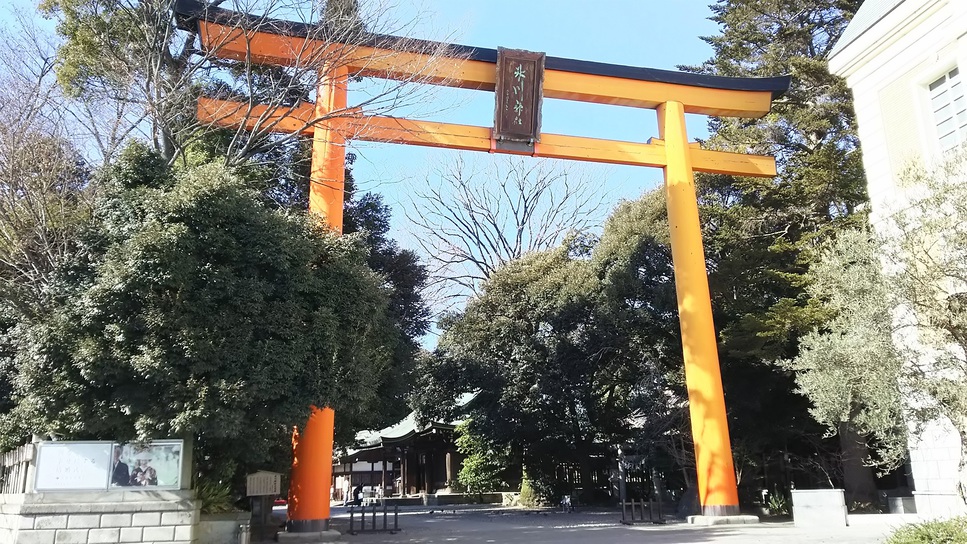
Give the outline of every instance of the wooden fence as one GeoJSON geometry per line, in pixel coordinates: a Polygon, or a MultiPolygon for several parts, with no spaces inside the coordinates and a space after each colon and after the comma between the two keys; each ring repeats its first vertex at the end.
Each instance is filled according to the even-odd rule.
{"type": "Polygon", "coordinates": [[[27,444],[18,448],[0,455],[0,493],[9,494],[25,493],[27,489],[28,473],[34,461],[35,449],[34,444],[27,444]]]}

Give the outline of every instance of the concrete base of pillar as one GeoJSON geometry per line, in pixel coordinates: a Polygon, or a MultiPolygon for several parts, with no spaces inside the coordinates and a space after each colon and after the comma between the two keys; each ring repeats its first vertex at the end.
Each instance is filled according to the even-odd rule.
{"type": "Polygon", "coordinates": [[[717,516],[697,515],[699,516],[688,516],[686,521],[690,524],[703,526],[726,525],[731,525],[758,524],[760,520],[757,516],[751,515],[739,515],[717,516]]]}
{"type": "Polygon", "coordinates": [[[710,517],[733,516],[737,516],[741,514],[738,504],[734,505],[706,505],[702,506],[701,515],[710,517]]]}
{"type": "Polygon", "coordinates": [[[287,543],[310,544],[324,543],[337,541],[341,539],[341,532],[334,530],[326,530],[328,531],[295,533],[283,532],[278,533],[277,538],[279,543],[287,543]]]}
{"type": "Polygon", "coordinates": [[[286,523],[286,532],[295,533],[315,533],[327,531],[330,529],[330,521],[327,517],[323,519],[297,520],[288,520],[286,523]]]}

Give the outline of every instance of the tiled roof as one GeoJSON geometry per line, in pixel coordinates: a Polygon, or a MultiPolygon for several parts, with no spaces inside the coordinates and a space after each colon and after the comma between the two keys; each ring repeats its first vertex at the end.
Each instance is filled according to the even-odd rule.
{"type": "MultiPolygon", "coordinates": [[[[460,419],[451,422],[431,421],[424,425],[418,424],[416,413],[412,412],[398,423],[380,430],[371,430],[361,431],[356,434],[356,448],[348,450],[350,454],[362,450],[380,446],[385,442],[398,441],[434,428],[452,428],[464,420],[460,419]]],[[[455,403],[458,408],[465,405],[476,397],[476,393],[464,393],[457,398],[455,403]]]]}

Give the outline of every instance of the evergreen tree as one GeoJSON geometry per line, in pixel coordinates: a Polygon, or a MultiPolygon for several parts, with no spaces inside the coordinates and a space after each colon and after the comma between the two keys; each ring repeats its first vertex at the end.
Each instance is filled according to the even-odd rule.
{"type": "MultiPolygon", "coordinates": [[[[379,194],[371,192],[359,194],[352,167],[357,155],[348,152],[346,157],[343,234],[359,236],[369,251],[367,265],[383,277],[390,298],[389,315],[400,334],[386,347],[392,354],[392,365],[386,369],[386,379],[381,382],[380,405],[366,426],[380,428],[395,423],[408,414],[408,395],[414,382],[413,372],[421,338],[429,329],[430,311],[423,297],[428,275],[426,268],[415,252],[401,248],[389,235],[392,211],[379,194]]],[[[254,154],[246,162],[233,168],[259,196],[265,206],[301,215],[308,209],[311,155],[311,140],[304,138],[291,144],[276,145],[254,154]]],[[[189,145],[185,164],[203,164],[217,160],[228,151],[227,146],[231,135],[224,131],[215,131],[189,145]]]]}
{"type": "Polygon", "coordinates": [[[557,476],[558,467],[565,463],[580,468],[586,501],[592,499],[592,462],[609,456],[608,445],[627,443],[636,434],[649,433],[654,442],[679,439],[676,429],[659,431],[669,402],[679,405],[683,394],[677,325],[672,319],[675,300],[663,199],[658,191],[638,201],[623,204],[606,225],[600,241],[573,238],[555,249],[530,254],[499,267],[482,285],[482,293],[471,300],[464,311],[445,320],[439,347],[433,355],[421,360],[421,383],[415,392],[418,409],[426,417],[452,417],[444,411],[461,392],[477,392],[462,409],[470,418],[462,430],[472,436],[473,452],[492,451],[523,467],[524,485],[545,499],[571,490],[557,476]]]}
{"type": "MultiPolygon", "coordinates": [[[[423,297],[428,275],[427,269],[414,251],[400,248],[397,242],[389,237],[391,210],[380,194],[368,192],[358,197],[351,168],[347,166],[343,232],[347,235],[358,233],[369,250],[367,265],[383,278],[389,295],[388,315],[399,334],[398,341],[392,347],[391,366],[386,369],[379,393],[380,406],[376,413],[378,417],[370,426],[380,428],[397,422],[409,414],[408,400],[415,382],[416,357],[420,352],[420,340],[430,328],[430,310],[423,297]]],[[[347,158],[350,165],[355,158],[351,153],[347,158]]]]}
{"type": "MultiPolygon", "coordinates": [[[[762,77],[792,74],[792,86],[763,119],[712,119],[707,147],[775,155],[779,172],[776,178],[745,178],[723,175],[699,175],[698,185],[716,323],[721,335],[720,354],[738,466],[788,452],[801,455],[814,451],[824,430],[807,416],[807,400],[794,393],[794,381],[782,369],[766,364],[797,353],[799,337],[828,318],[828,311],[806,291],[808,266],[816,257],[816,246],[842,229],[862,225],[866,215],[856,212],[867,199],[851,97],[844,81],[829,73],[825,58],[862,2],[858,0],[720,0],[711,7],[722,34],[705,39],[714,49],[714,58],[690,70],[731,77],[762,77]],[[770,435],[761,433],[763,421],[769,421],[770,435]]],[[[873,492],[872,476],[861,468],[845,474],[847,490],[865,498],[873,492]]],[[[847,459],[865,459],[865,445],[846,433],[840,444],[847,459]]]]}
{"type": "Polygon", "coordinates": [[[350,441],[356,429],[370,425],[381,402],[377,395],[385,370],[392,367],[388,350],[399,334],[388,315],[388,297],[381,278],[366,266],[367,249],[356,236],[338,238],[309,224],[304,216],[282,213],[262,206],[256,193],[221,167],[212,164],[173,172],[158,155],[132,146],[106,174],[93,226],[81,236],[82,258],[60,264],[55,299],[48,312],[33,319],[20,319],[6,337],[12,347],[13,409],[0,420],[0,438],[5,446],[15,445],[31,433],[77,439],[140,440],[194,435],[198,448],[198,469],[217,478],[231,478],[236,470],[274,462],[287,463],[287,434],[293,425],[303,425],[309,404],[333,406],[340,414],[340,439],[350,441]]]}

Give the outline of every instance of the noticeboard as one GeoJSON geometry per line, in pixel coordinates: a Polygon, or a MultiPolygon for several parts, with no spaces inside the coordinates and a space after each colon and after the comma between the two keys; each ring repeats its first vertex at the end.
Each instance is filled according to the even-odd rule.
{"type": "Polygon", "coordinates": [[[260,471],[246,476],[246,496],[276,496],[280,494],[281,490],[281,474],[267,471],[260,471]]]}
{"type": "Polygon", "coordinates": [[[109,489],[141,490],[180,489],[184,447],[183,440],[164,440],[150,442],[146,444],[123,444],[107,441],[55,441],[38,443],[34,485],[35,491],[105,491],[109,489]]]}
{"type": "Polygon", "coordinates": [[[38,445],[36,468],[36,476],[34,488],[37,491],[67,490],[72,491],[105,490],[108,484],[113,442],[43,442],[38,445]]]}

